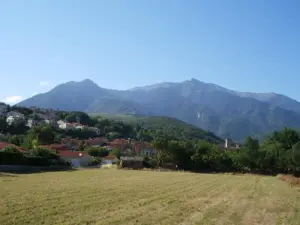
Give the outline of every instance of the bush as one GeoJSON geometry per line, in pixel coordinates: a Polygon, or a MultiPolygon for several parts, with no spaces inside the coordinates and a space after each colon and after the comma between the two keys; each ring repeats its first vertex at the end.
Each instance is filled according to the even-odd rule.
{"type": "Polygon", "coordinates": [[[146,168],[153,168],[156,166],[154,166],[149,162],[151,161],[143,161],[143,166],[146,168]]]}
{"type": "Polygon", "coordinates": [[[89,162],[88,164],[89,166],[98,165],[101,163],[101,159],[97,158],[98,157],[93,157],[89,162]]]}
{"type": "Polygon", "coordinates": [[[62,160],[59,159],[47,158],[41,156],[29,155],[24,155],[23,153],[19,152],[0,152],[0,165],[18,165],[37,166],[41,166],[60,165],[68,165],[67,163],[62,160]]]}
{"type": "Polygon", "coordinates": [[[152,159],[147,162],[145,162],[149,164],[147,165],[151,167],[149,168],[154,168],[158,167],[158,163],[156,159],[152,159]]]}
{"type": "Polygon", "coordinates": [[[120,149],[116,148],[115,148],[111,149],[111,151],[109,153],[109,155],[116,156],[114,157],[120,158],[121,154],[120,149]]]}
{"type": "Polygon", "coordinates": [[[12,146],[8,146],[4,148],[3,151],[9,153],[17,153],[21,154],[19,150],[16,148],[12,146]]]}
{"type": "Polygon", "coordinates": [[[31,155],[34,156],[41,157],[54,160],[59,160],[60,156],[55,152],[52,150],[45,148],[38,147],[36,148],[31,151],[31,155]]]}

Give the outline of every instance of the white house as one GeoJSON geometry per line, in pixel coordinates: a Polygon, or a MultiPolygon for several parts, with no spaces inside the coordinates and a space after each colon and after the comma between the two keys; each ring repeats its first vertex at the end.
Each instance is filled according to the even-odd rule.
{"type": "Polygon", "coordinates": [[[88,166],[89,162],[93,159],[92,158],[87,152],[69,151],[60,151],[59,153],[62,160],[69,161],[73,167],[83,167],[88,166]]]}
{"type": "Polygon", "coordinates": [[[60,129],[69,130],[74,128],[74,126],[70,123],[65,122],[65,121],[60,120],[58,121],[57,122],[58,126],[60,129]]]}
{"type": "Polygon", "coordinates": [[[28,119],[27,122],[26,126],[30,127],[30,128],[36,125],[38,123],[36,121],[32,119],[28,119]]]}
{"type": "Polygon", "coordinates": [[[45,124],[49,124],[47,125],[51,124],[55,124],[56,121],[53,119],[46,119],[44,120],[45,124]]]}
{"type": "Polygon", "coordinates": [[[62,120],[58,120],[57,123],[59,125],[64,124],[62,123],[66,123],[66,122],[62,120]]]}
{"type": "Polygon", "coordinates": [[[111,165],[119,160],[118,159],[118,158],[114,156],[109,155],[105,157],[102,157],[101,161],[101,165],[111,165]]]}
{"type": "Polygon", "coordinates": [[[11,125],[14,121],[19,120],[25,120],[25,118],[24,114],[18,112],[12,111],[10,112],[8,112],[7,115],[6,121],[8,125],[11,125]]]}
{"type": "Polygon", "coordinates": [[[75,129],[79,129],[83,130],[85,127],[85,126],[79,123],[73,123],[72,125],[75,129]]]}

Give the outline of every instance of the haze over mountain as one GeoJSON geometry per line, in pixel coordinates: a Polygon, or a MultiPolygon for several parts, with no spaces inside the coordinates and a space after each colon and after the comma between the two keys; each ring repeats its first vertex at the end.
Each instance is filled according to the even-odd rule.
{"type": "Polygon", "coordinates": [[[84,80],[80,82],[70,82],[59,85],[46,93],[37,95],[19,103],[19,105],[30,107],[35,106],[45,108],[51,108],[70,111],[73,110],[93,113],[132,114],[148,116],[165,116],[174,117],[199,127],[213,132],[222,137],[229,137],[241,142],[247,135],[253,135],[260,138],[271,131],[284,128],[286,126],[296,128],[300,128],[300,103],[286,96],[274,93],[254,93],[233,91],[217,85],[203,82],[195,79],[191,79],[178,83],[167,82],[135,88],[123,91],[106,89],[100,87],[91,80],[84,80]]]}

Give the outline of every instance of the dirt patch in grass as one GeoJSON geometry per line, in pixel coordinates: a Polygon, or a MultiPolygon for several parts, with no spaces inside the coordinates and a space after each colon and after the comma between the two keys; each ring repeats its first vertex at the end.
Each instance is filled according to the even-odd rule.
{"type": "Polygon", "coordinates": [[[300,187],[300,178],[290,175],[286,175],[280,174],[278,176],[280,180],[287,182],[291,187],[300,187]]]}

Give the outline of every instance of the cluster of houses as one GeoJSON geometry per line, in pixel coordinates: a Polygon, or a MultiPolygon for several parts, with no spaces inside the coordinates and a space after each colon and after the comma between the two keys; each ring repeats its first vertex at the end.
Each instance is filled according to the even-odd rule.
{"type": "MultiPolygon", "coordinates": [[[[156,155],[156,150],[148,143],[127,139],[116,139],[112,141],[109,141],[105,138],[97,138],[85,140],[80,140],[68,138],[62,139],[60,144],[43,145],[39,147],[47,148],[51,150],[54,150],[60,155],[61,159],[68,161],[72,164],[73,167],[80,167],[87,166],[92,159],[92,157],[85,151],[79,151],[78,147],[81,145],[95,147],[100,147],[107,148],[108,152],[115,148],[119,149],[122,156],[125,157],[135,157],[147,156],[152,157],[156,155]]],[[[114,156],[109,155],[102,158],[102,165],[111,165],[119,159],[114,156]]],[[[0,150],[8,146],[14,146],[20,151],[24,152],[24,149],[14,145],[4,142],[0,142],[0,150]]]]}
{"type": "Polygon", "coordinates": [[[69,123],[65,121],[61,120],[59,120],[56,122],[57,126],[61,129],[68,130],[81,130],[86,129],[94,132],[98,135],[100,134],[100,130],[98,128],[94,127],[92,127],[80,124],[81,123],[69,123]]]}
{"type": "Polygon", "coordinates": [[[84,129],[92,131],[96,133],[97,135],[100,134],[100,130],[98,128],[89,126],[83,125],[79,123],[70,123],[59,119],[57,115],[56,115],[54,111],[50,110],[45,111],[45,113],[35,113],[35,112],[27,117],[23,114],[19,112],[15,111],[4,112],[4,107],[1,111],[1,106],[0,108],[0,115],[5,116],[7,124],[10,125],[17,121],[25,121],[27,127],[31,128],[31,127],[44,124],[53,125],[54,125],[61,129],[66,130],[82,130],[84,129]]]}
{"type": "MultiPolygon", "coordinates": [[[[115,148],[119,149],[122,156],[130,157],[143,156],[153,157],[156,153],[156,152],[149,143],[128,139],[117,139],[110,141],[104,137],[100,137],[86,140],[80,140],[68,138],[61,139],[61,143],[41,146],[58,152],[61,158],[70,162],[74,167],[87,166],[92,158],[87,152],[81,150],[79,146],[103,147],[110,151],[115,148]]],[[[79,123],[70,123],[59,119],[55,111],[47,109],[37,112],[33,108],[33,113],[28,116],[16,111],[8,111],[6,104],[0,104],[0,116],[4,116],[8,125],[12,125],[14,122],[21,121],[25,122],[26,126],[30,128],[36,126],[44,124],[53,125],[63,130],[89,130],[95,132],[96,134],[100,134],[100,130],[95,127],[86,126],[79,123]]],[[[109,165],[118,159],[113,156],[108,156],[103,158],[102,159],[102,164],[109,165]]],[[[0,151],[7,146],[13,146],[21,151],[25,150],[21,148],[4,142],[0,142],[0,151]]]]}

